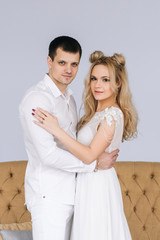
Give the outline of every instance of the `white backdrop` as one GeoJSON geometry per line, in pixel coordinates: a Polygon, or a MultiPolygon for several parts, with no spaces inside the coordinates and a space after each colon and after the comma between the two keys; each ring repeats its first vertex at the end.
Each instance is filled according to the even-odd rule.
{"type": "Polygon", "coordinates": [[[95,50],[101,50],[106,54],[110,55],[116,52],[124,54],[126,58],[130,84],[134,102],[137,108],[139,115],[139,135],[137,139],[122,144],[119,160],[124,161],[160,161],[160,156],[159,152],[160,144],[160,126],[159,94],[160,88],[159,78],[160,34],[160,4],[159,0],[111,0],[83,0],[79,1],[73,0],[63,0],[59,1],[51,0],[6,0],[0,2],[0,107],[1,111],[0,124],[0,161],[4,161],[23,160],[28,158],[25,152],[21,129],[18,118],[18,106],[26,90],[31,86],[35,84],[42,79],[47,71],[46,59],[48,52],[48,46],[51,40],[60,35],[68,35],[74,37],[81,43],[83,50],[83,54],[78,74],[71,87],[73,89],[78,108],[80,107],[83,88],[84,79],[87,73],[89,66],[88,58],[90,53],[95,50]]]}

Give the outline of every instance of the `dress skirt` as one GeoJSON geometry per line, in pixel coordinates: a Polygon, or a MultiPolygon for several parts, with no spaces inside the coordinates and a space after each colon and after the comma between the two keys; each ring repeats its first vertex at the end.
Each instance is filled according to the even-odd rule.
{"type": "Polygon", "coordinates": [[[123,207],[123,203],[120,186],[116,172],[114,168],[111,169],[89,173],[79,173],[77,177],[76,195],[75,204],[73,223],[71,235],[71,240],[131,240],[131,236],[124,212],[123,207]]]}

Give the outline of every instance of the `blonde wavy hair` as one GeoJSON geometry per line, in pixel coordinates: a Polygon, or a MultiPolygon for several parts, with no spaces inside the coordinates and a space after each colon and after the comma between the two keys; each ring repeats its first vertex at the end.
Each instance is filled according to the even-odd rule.
{"type": "Polygon", "coordinates": [[[83,95],[83,101],[85,113],[83,117],[80,120],[77,126],[78,131],[86,124],[91,120],[96,111],[98,102],[93,96],[90,85],[91,74],[93,69],[96,65],[103,65],[107,67],[110,73],[111,87],[116,97],[116,101],[118,105],[122,111],[124,116],[124,127],[122,141],[131,139],[137,136],[137,129],[138,115],[136,110],[132,102],[132,98],[131,93],[129,87],[128,79],[125,64],[125,59],[123,55],[115,53],[113,56],[106,56],[100,51],[96,51],[91,54],[89,59],[92,64],[89,71],[88,75],[85,81],[85,89],[83,95]]]}

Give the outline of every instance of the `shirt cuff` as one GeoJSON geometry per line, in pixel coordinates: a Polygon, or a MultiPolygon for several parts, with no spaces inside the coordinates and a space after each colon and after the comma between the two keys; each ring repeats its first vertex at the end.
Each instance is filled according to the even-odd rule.
{"type": "Polygon", "coordinates": [[[94,171],[96,168],[96,159],[95,161],[88,165],[86,163],[84,166],[86,172],[94,172],[94,171]]]}

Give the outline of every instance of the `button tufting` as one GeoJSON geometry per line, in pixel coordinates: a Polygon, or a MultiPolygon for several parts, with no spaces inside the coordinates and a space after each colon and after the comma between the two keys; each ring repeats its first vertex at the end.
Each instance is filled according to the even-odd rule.
{"type": "Polygon", "coordinates": [[[134,205],[133,211],[136,212],[136,207],[134,205]]]}
{"type": "Polygon", "coordinates": [[[151,180],[152,179],[154,178],[154,174],[152,173],[150,176],[151,180]]]}
{"type": "Polygon", "coordinates": [[[12,209],[11,208],[11,205],[8,205],[8,210],[12,209]]]}
{"type": "Polygon", "coordinates": [[[135,174],[132,176],[134,180],[136,179],[136,175],[135,174]]]}
{"type": "Polygon", "coordinates": [[[146,193],[145,189],[143,192],[143,195],[147,194],[146,193]]]}
{"type": "Polygon", "coordinates": [[[146,228],[144,224],[143,229],[144,231],[146,228]]]}
{"type": "Polygon", "coordinates": [[[0,190],[0,194],[2,194],[3,190],[1,188],[0,190]]]}
{"type": "Polygon", "coordinates": [[[12,178],[13,177],[13,173],[10,173],[10,177],[12,178]]]}
{"type": "Polygon", "coordinates": [[[18,189],[17,191],[19,195],[21,192],[22,191],[18,189]]]}
{"type": "Polygon", "coordinates": [[[126,196],[128,196],[128,191],[125,192],[126,196]]]}
{"type": "Polygon", "coordinates": [[[153,206],[152,209],[153,214],[155,210],[153,206]]]}

